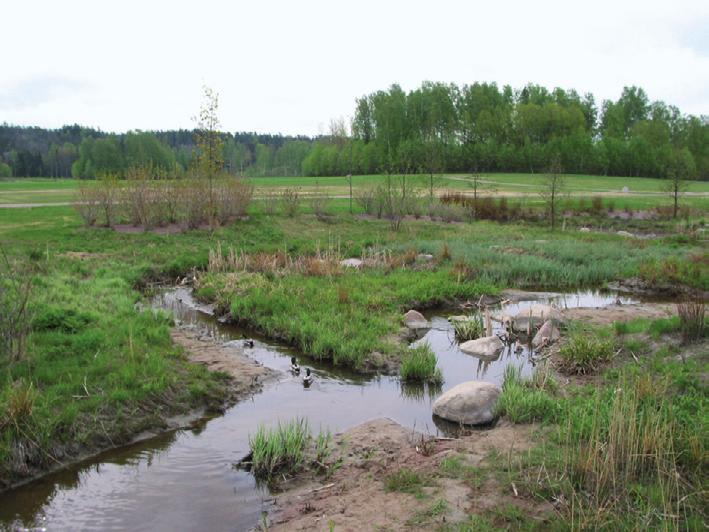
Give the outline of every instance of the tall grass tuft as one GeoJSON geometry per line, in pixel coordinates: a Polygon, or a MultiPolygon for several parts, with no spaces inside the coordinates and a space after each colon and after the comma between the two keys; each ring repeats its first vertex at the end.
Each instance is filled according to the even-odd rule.
{"type": "MultiPolygon", "coordinates": [[[[509,364],[505,369],[502,391],[496,407],[497,415],[506,417],[514,423],[529,423],[535,421],[553,422],[558,419],[561,409],[559,402],[552,395],[556,385],[552,377],[545,373],[534,377],[530,380],[521,378],[521,369],[509,364]]],[[[540,372],[545,370],[540,368],[540,372]]]]}
{"type": "Polygon", "coordinates": [[[463,342],[477,339],[484,335],[485,328],[483,318],[480,313],[476,312],[464,320],[457,320],[453,322],[453,326],[455,337],[459,342],[463,342]]]}
{"type": "Polygon", "coordinates": [[[568,373],[573,374],[585,374],[592,373],[598,370],[601,365],[609,361],[614,356],[614,344],[612,340],[605,340],[591,337],[588,333],[580,332],[576,332],[562,345],[559,351],[560,361],[561,368],[568,373]]]}
{"type": "Polygon", "coordinates": [[[610,514],[632,516],[631,522],[648,524],[651,529],[676,530],[687,513],[692,496],[687,494],[687,479],[678,468],[680,457],[676,444],[679,432],[672,406],[667,400],[667,382],[654,380],[648,375],[623,376],[609,399],[598,395],[594,408],[583,407],[580,411],[570,411],[566,433],[565,471],[572,483],[575,514],[573,518],[580,529],[597,526],[599,522],[608,521],[610,514]]]}
{"type": "Polygon", "coordinates": [[[249,442],[252,454],[252,471],[257,478],[270,480],[275,473],[291,473],[296,471],[304,464],[307,444],[311,437],[309,425],[305,419],[298,418],[285,424],[279,423],[275,429],[267,429],[264,425],[259,426],[255,435],[249,438],[249,442]]]}
{"type": "Polygon", "coordinates": [[[438,359],[428,343],[424,343],[415,347],[409,348],[402,358],[400,371],[400,375],[403,381],[410,382],[418,382],[441,383],[443,379],[440,369],[436,367],[438,359]]]}
{"type": "Polygon", "coordinates": [[[677,309],[680,322],[680,329],[684,343],[689,343],[701,339],[704,335],[705,307],[704,302],[688,300],[677,304],[677,309]]]}

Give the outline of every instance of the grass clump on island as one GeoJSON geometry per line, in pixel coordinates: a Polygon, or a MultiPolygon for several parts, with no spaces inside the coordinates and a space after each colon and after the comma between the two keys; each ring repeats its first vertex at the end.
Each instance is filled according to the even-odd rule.
{"type": "Polygon", "coordinates": [[[402,381],[411,383],[413,382],[435,384],[440,384],[444,381],[440,370],[437,366],[437,358],[430,345],[426,342],[414,347],[409,347],[404,353],[401,358],[400,374],[402,381]]]}
{"type": "Polygon", "coordinates": [[[602,365],[610,361],[613,357],[615,353],[615,345],[612,339],[599,338],[586,331],[575,331],[571,335],[561,346],[559,350],[560,368],[570,374],[587,374],[596,372],[602,365]]]}
{"type": "Polygon", "coordinates": [[[329,431],[321,431],[314,440],[307,420],[303,418],[297,418],[285,423],[279,422],[276,427],[270,429],[261,424],[254,435],[249,437],[249,443],[251,451],[251,470],[256,477],[271,483],[279,475],[293,475],[302,469],[308,461],[312,460],[318,467],[323,467],[323,463],[330,453],[330,445],[333,437],[329,431]]]}
{"type": "Polygon", "coordinates": [[[286,423],[279,423],[277,427],[268,430],[263,424],[259,426],[256,433],[248,439],[252,455],[251,462],[251,469],[255,476],[266,479],[271,479],[276,472],[291,474],[301,468],[306,458],[306,448],[311,438],[311,433],[307,420],[299,418],[286,423]]]}
{"type": "Polygon", "coordinates": [[[455,337],[458,342],[464,342],[477,339],[485,335],[485,329],[482,315],[479,313],[474,313],[464,319],[458,319],[453,322],[453,326],[455,337]]]}

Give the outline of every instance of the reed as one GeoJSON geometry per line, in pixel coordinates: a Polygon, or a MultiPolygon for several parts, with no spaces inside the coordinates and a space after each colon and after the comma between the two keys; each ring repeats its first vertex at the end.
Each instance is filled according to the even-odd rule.
{"type": "Polygon", "coordinates": [[[412,348],[409,348],[403,356],[401,361],[400,374],[403,381],[410,382],[419,382],[438,383],[442,382],[442,375],[440,370],[437,366],[437,358],[435,354],[428,343],[424,343],[412,348]]]}
{"type": "Polygon", "coordinates": [[[260,425],[254,435],[249,438],[249,443],[252,455],[252,471],[257,478],[271,480],[276,473],[290,474],[301,468],[305,461],[307,444],[311,438],[310,429],[306,419],[299,418],[283,424],[279,422],[278,426],[272,430],[260,425]]]}

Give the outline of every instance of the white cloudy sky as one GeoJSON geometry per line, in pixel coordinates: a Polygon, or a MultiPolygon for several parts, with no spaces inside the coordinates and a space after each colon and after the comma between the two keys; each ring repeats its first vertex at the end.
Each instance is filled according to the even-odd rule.
{"type": "Polygon", "coordinates": [[[709,114],[709,1],[505,1],[308,1],[131,1],[66,1],[2,0],[0,7],[0,122],[51,127],[76,122],[109,130],[189,128],[199,106],[202,83],[220,92],[223,129],[227,130],[313,134],[325,131],[331,118],[352,115],[355,98],[398,82],[406,91],[427,80],[463,83],[490,81],[519,87],[529,82],[593,92],[598,100],[618,97],[623,85],[636,84],[645,88],[651,99],[661,99],[693,114],[709,114]]]}

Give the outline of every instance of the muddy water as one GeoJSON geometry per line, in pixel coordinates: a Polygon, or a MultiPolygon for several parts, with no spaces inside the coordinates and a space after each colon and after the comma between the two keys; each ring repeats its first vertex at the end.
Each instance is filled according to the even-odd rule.
{"type": "MultiPolygon", "coordinates": [[[[245,530],[257,524],[262,512],[268,509],[271,496],[264,488],[258,487],[249,473],[235,469],[232,465],[248,453],[248,437],[261,422],[270,425],[299,416],[306,417],[314,431],[326,428],[336,432],[377,417],[389,417],[405,426],[424,432],[450,434],[454,428],[431,417],[431,403],[442,392],[465,380],[478,379],[501,383],[505,367],[510,364],[521,367],[524,375],[532,372],[532,357],[526,346],[520,351],[511,346],[495,362],[484,362],[458,351],[446,313],[431,313],[432,327],[419,342],[429,342],[437,354],[445,381],[442,388],[402,387],[396,377],[386,376],[368,378],[298,355],[302,366],[313,368],[315,382],[309,389],[304,388],[300,379],[288,373],[291,350],[233,326],[220,323],[192,301],[188,291],[180,289],[164,294],[154,302],[155,306],[173,312],[179,326],[202,330],[224,342],[241,346],[243,335],[256,339],[255,347],[248,353],[263,364],[280,372],[280,377],[262,391],[232,407],[223,416],[201,420],[189,429],[175,431],[126,447],[110,451],[11,491],[0,495],[0,528],[45,527],[49,530],[245,530]]],[[[560,307],[599,306],[613,303],[617,296],[585,292],[549,298],[560,307]]],[[[523,302],[504,308],[509,315],[528,307],[533,302],[523,302]]]]}

